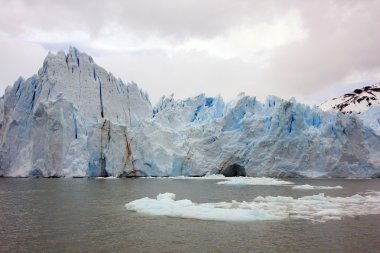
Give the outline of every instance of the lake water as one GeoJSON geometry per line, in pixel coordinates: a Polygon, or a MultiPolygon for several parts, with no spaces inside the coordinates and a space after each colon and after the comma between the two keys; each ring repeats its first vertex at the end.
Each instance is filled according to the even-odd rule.
{"type": "Polygon", "coordinates": [[[175,193],[178,199],[188,199],[198,203],[229,201],[250,201],[259,196],[291,196],[295,198],[321,193],[331,196],[347,197],[368,191],[380,191],[380,179],[364,180],[330,179],[322,180],[298,179],[289,179],[297,184],[324,185],[334,186],[339,185],[344,189],[314,190],[296,190],[288,186],[241,186],[219,185],[213,180],[140,179],[120,179],[110,180],[88,179],[14,179],[0,178],[0,252],[267,252],[380,252],[380,215],[371,215],[347,217],[322,223],[301,219],[290,219],[248,222],[241,223],[174,218],[163,216],[149,216],[126,210],[125,203],[145,197],[155,198],[157,194],[167,192],[175,193]]]}

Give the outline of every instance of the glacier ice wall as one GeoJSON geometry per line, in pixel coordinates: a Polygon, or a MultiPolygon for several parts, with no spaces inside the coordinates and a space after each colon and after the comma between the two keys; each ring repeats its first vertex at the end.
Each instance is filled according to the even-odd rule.
{"type": "Polygon", "coordinates": [[[202,94],[196,97],[178,101],[171,96],[162,98],[156,106],[152,106],[146,93],[142,92],[135,83],[126,84],[95,64],[91,57],[71,47],[68,53],[49,54],[38,74],[27,79],[18,79],[12,87],[8,87],[0,101],[0,175],[15,177],[38,176],[52,177],[117,176],[199,176],[209,173],[221,173],[230,166],[239,165],[249,176],[304,177],[367,177],[380,175],[380,139],[377,128],[379,123],[370,119],[376,112],[359,115],[345,115],[331,111],[327,112],[298,103],[294,100],[287,101],[270,95],[264,103],[243,94],[226,104],[221,97],[208,97],[202,94]]]}

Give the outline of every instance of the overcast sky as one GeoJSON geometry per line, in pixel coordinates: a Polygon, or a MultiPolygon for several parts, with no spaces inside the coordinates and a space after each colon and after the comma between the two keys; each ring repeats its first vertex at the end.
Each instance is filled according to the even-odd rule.
{"type": "Polygon", "coordinates": [[[183,98],[203,93],[212,96],[220,94],[228,101],[241,92],[264,99],[266,95],[273,94],[287,99],[294,96],[299,101],[311,104],[318,104],[329,98],[362,86],[380,82],[380,1],[327,1],[283,0],[279,1],[225,0],[129,0],[87,1],[69,0],[61,1],[39,0],[0,0],[0,94],[20,76],[29,77],[39,69],[48,51],[68,50],[69,44],[93,56],[95,62],[126,82],[135,81],[142,89],[147,91],[154,104],[162,95],[175,94],[175,98],[183,98]]]}

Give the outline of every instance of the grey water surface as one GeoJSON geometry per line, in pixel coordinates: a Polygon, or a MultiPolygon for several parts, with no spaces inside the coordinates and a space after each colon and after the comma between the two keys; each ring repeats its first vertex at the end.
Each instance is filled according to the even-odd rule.
{"type": "Polygon", "coordinates": [[[314,223],[308,220],[287,219],[278,221],[261,221],[242,223],[217,222],[143,215],[125,210],[124,204],[143,197],[155,198],[157,194],[167,192],[175,193],[178,199],[189,199],[197,203],[239,200],[251,201],[258,196],[287,196],[298,197],[322,193],[331,196],[350,196],[370,190],[380,191],[380,179],[364,180],[332,179],[290,179],[297,184],[326,185],[332,186],[341,185],[344,189],[324,190],[295,190],[288,186],[239,186],[217,185],[215,180],[138,179],[120,179],[110,180],[88,179],[20,179],[0,178],[0,252],[267,252],[380,252],[380,215],[357,216],[352,218],[346,217],[341,220],[322,223],[314,223]]]}

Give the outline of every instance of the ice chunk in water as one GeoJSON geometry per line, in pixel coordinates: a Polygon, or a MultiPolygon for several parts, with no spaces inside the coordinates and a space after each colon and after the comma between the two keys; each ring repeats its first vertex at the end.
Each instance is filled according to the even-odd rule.
{"type": "Polygon", "coordinates": [[[229,202],[207,203],[198,204],[186,199],[176,201],[174,193],[169,193],[159,194],[156,199],[144,198],[133,201],[125,205],[127,210],[134,211],[145,214],[154,215],[162,215],[171,217],[190,218],[204,220],[244,222],[263,220],[274,220],[290,218],[295,219],[304,219],[321,222],[332,220],[338,220],[345,216],[351,217],[359,215],[380,214],[380,192],[368,192],[362,195],[357,194],[349,197],[332,197],[326,196],[322,193],[317,195],[305,196],[300,198],[296,198],[284,196],[270,196],[264,197],[260,196],[249,202],[241,202],[233,201],[229,202]]]}
{"type": "Polygon", "coordinates": [[[227,178],[226,177],[227,181],[223,181],[216,183],[218,184],[231,185],[286,185],[293,184],[293,182],[281,180],[280,179],[263,177],[236,177],[232,178],[227,178]]]}
{"type": "Polygon", "coordinates": [[[292,189],[307,190],[312,190],[316,189],[320,190],[333,189],[343,189],[343,187],[338,185],[339,186],[314,186],[307,184],[303,185],[297,185],[292,187],[292,189]]]}

